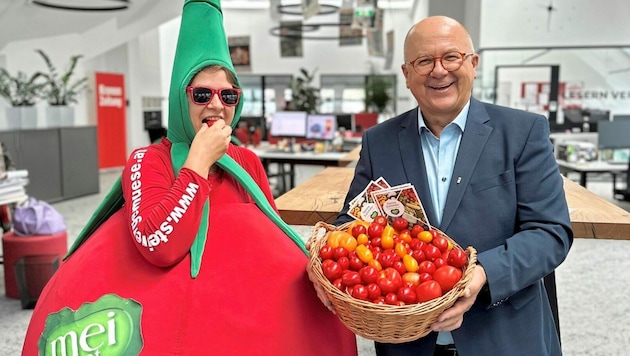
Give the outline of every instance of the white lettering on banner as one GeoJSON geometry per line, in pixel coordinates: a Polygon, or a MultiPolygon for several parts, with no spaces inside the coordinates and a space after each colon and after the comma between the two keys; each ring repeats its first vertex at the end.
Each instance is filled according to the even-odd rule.
{"type": "Polygon", "coordinates": [[[142,243],[142,237],[141,232],[137,229],[137,225],[142,221],[142,217],[139,214],[139,210],[142,192],[141,189],[142,184],[140,179],[141,175],[140,171],[141,167],[141,162],[146,152],[146,149],[136,151],[133,157],[136,161],[131,167],[130,169],[132,173],[130,176],[131,182],[131,207],[132,205],[131,214],[131,224],[132,234],[138,243],[142,243]]]}
{"type": "Polygon", "coordinates": [[[86,325],[78,336],[76,331],[70,331],[51,341],[50,346],[53,356],[57,356],[57,349],[61,350],[61,355],[77,355],[86,353],[93,355],[100,355],[100,349],[106,346],[104,342],[98,344],[87,339],[100,336],[102,333],[107,335],[107,346],[111,346],[116,344],[116,327],[114,319],[116,315],[114,312],[107,312],[108,319],[105,325],[94,323],[86,325]],[[70,352],[67,351],[68,347],[70,347],[70,352]]]}
{"type": "Polygon", "coordinates": [[[104,84],[99,84],[98,89],[99,94],[98,107],[115,107],[119,108],[123,107],[123,97],[122,99],[123,92],[121,87],[108,86],[104,84]]]}

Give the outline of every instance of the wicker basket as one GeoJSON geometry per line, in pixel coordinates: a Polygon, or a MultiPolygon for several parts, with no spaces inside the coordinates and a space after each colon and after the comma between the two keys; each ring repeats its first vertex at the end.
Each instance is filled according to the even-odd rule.
{"type": "MultiPolygon", "coordinates": [[[[346,229],[349,223],[337,227],[320,221],[315,226],[313,233],[309,241],[310,245],[310,265],[314,274],[324,289],[334,308],[337,315],[348,328],[356,334],[371,340],[387,343],[401,343],[415,340],[424,336],[431,332],[430,326],[442,312],[454,304],[457,299],[463,295],[465,287],[471,279],[476,261],[476,250],[470,246],[465,250],[468,256],[468,263],[461,279],[451,290],[441,297],[423,303],[401,306],[383,305],[357,299],[333,286],[323,274],[321,266],[321,260],[318,256],[319,250],[326,242],[325,234],[331,231],[346,229]]],[[[453,243],[455,247],[461,248],[458,244],[442,232],[438,230],[443,236],[453,243]]]]}

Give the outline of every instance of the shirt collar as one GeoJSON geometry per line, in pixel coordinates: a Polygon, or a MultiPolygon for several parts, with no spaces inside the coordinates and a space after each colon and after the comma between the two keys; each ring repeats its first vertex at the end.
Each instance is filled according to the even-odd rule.
{"type": "MultiPolygon", "coordinates": [[[[467,117],[469,112],[470,104],[470,99],[464,107],[456,117],[449,125],[456,124],[460,128],[463,133],[467,122],[467,117]]],[[[430,132],[424,121],[421,111],[419,107],[418,113],[419,133],[422,133],[422,127],[426,128],[430,132]]]]}

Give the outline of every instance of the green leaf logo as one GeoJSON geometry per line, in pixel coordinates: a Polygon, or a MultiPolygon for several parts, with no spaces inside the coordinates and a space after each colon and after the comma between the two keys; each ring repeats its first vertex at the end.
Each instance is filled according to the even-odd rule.
{"type": "Polygon", "coordinates": [[[40,355],[52,356],[57,355],[78,355],[82,356],[95,355],[137,355],[143,347],[143,343],[140,324],[142,307],[139,303],[131,299],[125,299],[113,294],[103,296],[94,303],[85,303],[75,312],[68,308],[63,308],[59,312],[50,314],[47,318],[44,331],[38,342],[39,351],[40,355]]]}

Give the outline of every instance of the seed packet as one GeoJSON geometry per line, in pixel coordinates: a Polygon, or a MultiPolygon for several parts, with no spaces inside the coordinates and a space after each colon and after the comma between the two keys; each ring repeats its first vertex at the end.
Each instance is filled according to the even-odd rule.
{"type": "Polygon", "coordinates": [[[379,177],[376,181],[371,181],[365,189],[358,195],[350,201],[349,206],[348,215],[349,215],[358,220],[362,220],[370,222],[380,213],[372,198],[371,193],[383,189],[390,187],[383,177],[379,177]]]}
{"type": "Polygon", "coordinates": [[[391,223],[394,218],[402,216],[413,224],[421,223],[427,228],[431,228],[424,209],[414,186],[408,183],[372,192],[372,198],[380,214],[384,215],[391,223]]]}

